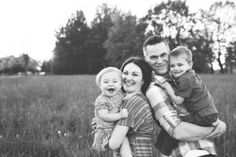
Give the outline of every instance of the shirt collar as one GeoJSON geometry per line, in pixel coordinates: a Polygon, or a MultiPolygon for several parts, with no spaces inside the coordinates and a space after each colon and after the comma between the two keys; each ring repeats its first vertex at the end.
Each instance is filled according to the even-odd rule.
{"type": "Polygon", "coordinates": [[[172,76],[173,77],[171,73],[169,72],[163,75],[157,75],[153,70],[153,79],[156,81],[163,83],[166,81],[172,80],[172,76]]]}
{"type": "Polygon", "coordinates": [[[161,76],[156,74],[153,72],[153,81],[160,84],[165,83],[163,82],[167,81],[172,84],[177,85],[177,80],[173,75],[173,74],[169,72],[164,75],[161,76]]]}

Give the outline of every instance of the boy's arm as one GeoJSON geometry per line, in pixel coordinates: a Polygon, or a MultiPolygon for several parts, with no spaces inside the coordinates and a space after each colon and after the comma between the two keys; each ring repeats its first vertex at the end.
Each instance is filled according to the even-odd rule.
{"type": "Polygon", "coordinates": [[[184,98],[180,96],[175,95],[174,89],[172,88],[170,84],[166,81],[166,82],[163,83],[162,86],[165,90],[173,102],[178,105],[182,104],[184,102],[184,98]]]}
{"type": "Polygon", "coordinates": [[[116,121],[121,119],[123,118],[127,118],[128,114],[128,113],[127,109],[122,109],[120,112],[116,113],[109,113],[107,109],[100,109],[99,111],[98,109],[98,114],[99,118],[100,118],[105,121],[110,122],[116,121]]]}

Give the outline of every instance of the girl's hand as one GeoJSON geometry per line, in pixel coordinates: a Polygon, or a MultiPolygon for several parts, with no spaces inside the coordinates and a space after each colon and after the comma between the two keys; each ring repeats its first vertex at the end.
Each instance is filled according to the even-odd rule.
{"type": "Polygon", "coordinates": [[[121,109],[121,111],[119,113],[122,119],[123,118],[127,118],[128,117],[128,113],[127,109],[121,109]]]}

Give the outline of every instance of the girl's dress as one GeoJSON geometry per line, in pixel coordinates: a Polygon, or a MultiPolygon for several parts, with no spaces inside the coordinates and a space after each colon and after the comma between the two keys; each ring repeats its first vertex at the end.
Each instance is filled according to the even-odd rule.
{"type": "Polygon", "coordinates": [[[115,124],[114,122],[106,122],[100,119],[98,115],[98,110],[104,109],[108,110],[109,113],[118,113],[120,110],[122,103],[123,97],[121,93],[119,93],[111,97],[109,97],[107,96],[102,94],[98,96],[95,102],[95,113],[96,129],[97,129],[94,137],[94,141],[92,147],[94,149],[98,151],[106,151],[108,147],[107,147],[108,145],[109,139],[111,135],[114,128],[115,124]]]}

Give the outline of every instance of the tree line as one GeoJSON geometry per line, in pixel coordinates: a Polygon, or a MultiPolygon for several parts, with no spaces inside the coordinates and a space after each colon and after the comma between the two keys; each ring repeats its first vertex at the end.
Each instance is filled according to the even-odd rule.
{"type": "Polygon", "coordinates": [[[51,60],[43,62],[42,70],[56,74],[95,74],[104,67],[109,65],[119,67],[126,58],[130,56],[142,56],[142,43],[149,35],[160,35],[168,39],[171,49],[178,45],[183,45],[188,47],[193,52],[194,64],[193,68],[199,73],[214,73],[214,65],[218,65],[221,73],[232,72],[236,65],[236,24],[235,3],[230,1],[222,2],[216,2],[206,11],[201,9],[194,13],[190,12],[186,2],[180,0],[174,1],[170,0],[162,3],[147,11],[147,15],[139,19],[129,12],[125,13],[115,7],[110,7],[106,4],[101,5],[97,9],[95,17],[92,22],[88,26],[83,11],[76,11],[63,27],[56,32],[56,42],[53,57],[51,60]]]}
{"type": "Polygon", "coordinates": [[[38,73],[39,71],[38,66],[39,68],[39,66],[38,62],[29,56],[28,54],[24,53],[18,57],[11,56],[0,58],[0,75],[2,74],[11,75],[20,73],[21,74],[25,74],[26,76],[27,72],[35,73],[38,73]]]}

